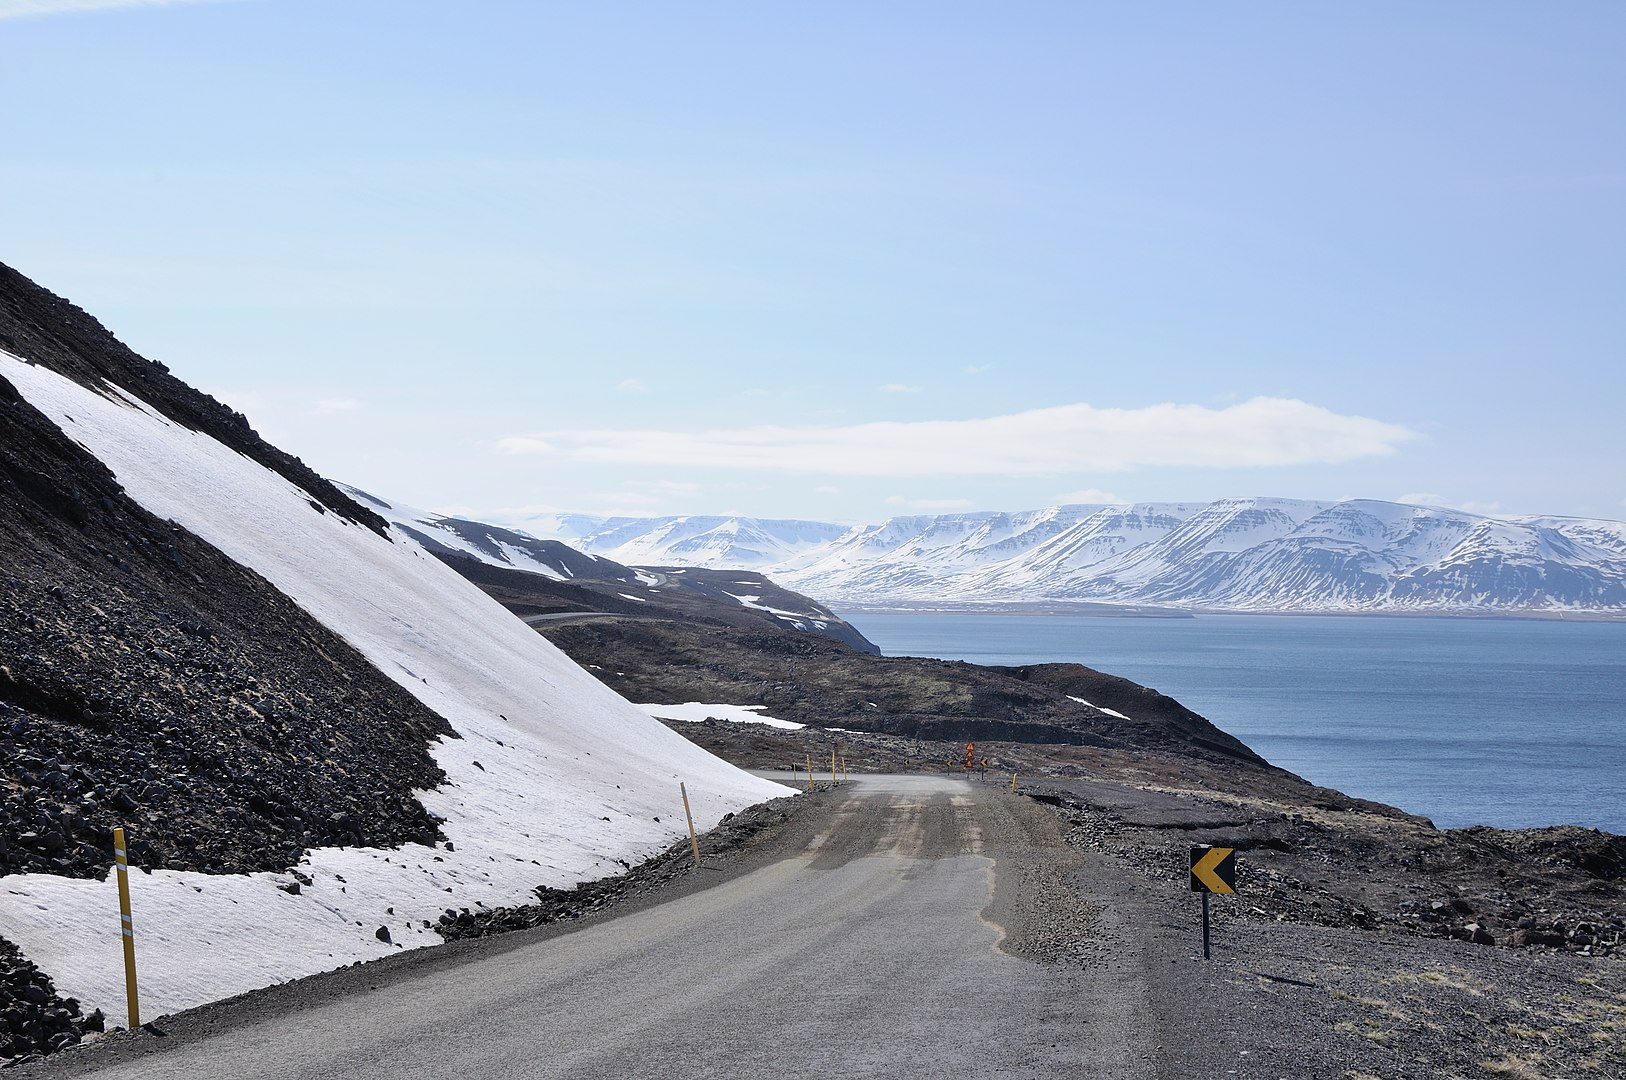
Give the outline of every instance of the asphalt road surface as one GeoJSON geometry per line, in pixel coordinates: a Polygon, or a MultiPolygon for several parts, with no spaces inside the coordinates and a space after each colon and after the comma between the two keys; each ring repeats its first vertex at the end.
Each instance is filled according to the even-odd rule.
{"type": "Polygon", "coordinates": [[[360,987],[229,1020],[216,1032],[137,1040],[143,1048],[105,1058],[91,1051],[71,1074],[116,1076],[122,1080],[165,1077],[316,1078],[740,1077],[825,1075],[847,1077],[1097,1077],[1124,1080],[1165,1075],[1205,1075],[1198,1060],[1172,1063],[1151,982],[1146,955],[1101,945],[1106,940],[1143,941],[1145,933],[1126,933],[1109,884],[1075,891],[1092,869],[1063,844],[1053,812],[991,784],[921,776],[855,778],[764,864],[702,890],[555,936],[386,972],[360,987]],[[1056,964],[1036,960],[1083,936],[1094,942],[1095,961],[1056,964]]]}

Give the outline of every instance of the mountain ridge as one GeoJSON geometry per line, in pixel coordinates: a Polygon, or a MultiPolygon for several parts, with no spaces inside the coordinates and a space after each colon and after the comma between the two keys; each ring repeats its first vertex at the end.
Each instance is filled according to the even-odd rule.
{"type": "MultiPolygon", "coordinates": [[[[1085,603],[1194,610],[1269,613],[1471,614],[1626,617],[1626,521],[1544,515],[1493,517],[1454,509],[1363,499],[1329,501],[1255,497],[1199,503],[1077,504],[1014,512],[989,511],[897,517],[870,526],[712,516],[595,519],[575,514],[557,538],[587,553],[632,563],[750,569],[837,606],[858,607],[1085,603]]],[[[567,519],[554,515],[509,523],[540,537],[567,519]]]]}

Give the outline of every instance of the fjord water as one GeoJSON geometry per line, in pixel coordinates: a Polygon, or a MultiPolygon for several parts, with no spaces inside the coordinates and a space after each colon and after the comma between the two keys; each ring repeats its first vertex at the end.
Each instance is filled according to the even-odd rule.
{"type": "Polygon", "coordinates": [[[1216,615],[1185,619],[1006,614],[865,612],[847,618],[888,655],[928,656],[997,665],[1072,661],[1161,690],[1242,740],[1273,763],[1323,785],[1428,816],[1443,828],[1484,823],[1508,828],[1574,823],[1626,834],[1626,623],[1409,617],[1216,615]]]}

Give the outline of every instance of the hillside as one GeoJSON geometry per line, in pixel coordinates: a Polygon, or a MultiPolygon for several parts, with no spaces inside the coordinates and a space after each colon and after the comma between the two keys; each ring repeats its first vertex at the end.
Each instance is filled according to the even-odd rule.
{"type": "Polygon", "coordinates": [[[472,520],[439,515],[394,503],[343,484],[342,489],[355,496],[522,618],[535,623],[592,612],[689,620],[711,625],[752,627],[773,626],[831,638],[872,654],[880,651],[853,626],[814,599],[785,589],[758,572],[733,570],[715,571],[697,567],[627,566],[607,558],[585,554],[558,540],[539,540],[527,534],[472,520]]]}
{"type": "Polygon", "coordinates": [[[987,512],[903,517],[844,529],[823,523],[699,517],[626,519],[544,516],[515,523],[537,535],[559,538],[586,552],[631,562],[751,569],[840,607],[1071,604],[1261,612],[1358,612],[1626,617],[1626,522],[1550,517],[1493,518],[1454,510],[1368,500],[1333,502],[1243,497],[1210,503],[1064,506],[1016,513],[987,512]]]}
{"type": "MultiPolygon", "coordinates": [[[[254,434],[243,420],[121,345],[90,316],[0,267],[0,538],[7,552],[0,592],[0,871],[1,983],[39,988],[44,975],[77,1010],[124,1014],[117,935],[107,933],[112,824],[128,827],[136,884],[144,1007],[151,1016],[334,966],[441,940],[433,925],[446,910],[520,903],[535,890],[607,875],[665,848],[682,830],[677,784],[686,783],[700,825],[783,791],[696,749],[611,692],[408,538],[254,434]]],[[[12,1049],[77,1037],[65,1012],[12,1049]]]]}

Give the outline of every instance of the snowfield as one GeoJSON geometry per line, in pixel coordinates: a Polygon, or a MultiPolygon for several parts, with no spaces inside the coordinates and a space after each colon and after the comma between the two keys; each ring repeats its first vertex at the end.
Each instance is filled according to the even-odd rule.
{"type": "MultiPolygon", "coordinates": [[[[441,941],[429,927],[445,909],[526,903],[535,885],[568,888],[654,854],[684,834],[679,782],[686,784],[697,822],[705,827],[749,804],[791,792],[706,754],[618,696],[397,530],[390,541],[311,504],[306,492],[208,437],[173,423],[140,401],[115,390],[103,395],[0,351],[0,371],[29,401],[110,468],[132,498],[160,517],[173,520],[263,576],[450,723],[460,737],[430,748],[449,783],[420,795],[425,807],[444,818],[445,846],[314,850],[297,869],[313,881],[294,895],[277,887],[295,880],[285,872],[224,876],[164,871],[130,874],[144,1020],[272,983],[441,941]]],[[[57,990],[121,1023],[125,1012],[115,883],[32,874],[0,878],[0,928],[55,980],[57,990]]]]}
{"type": "Polygon", "coordinates": [[[642,704],[638,707],[654,717],[689,722],[701,722],[712,718],[734,723],[749,723],[789,730],[803,729],[806,725],[769,716],[762,713],[766,706],[750,705],[711,704],[692,702],[688,703],[666,705],[658,704],[642,704]]]}

